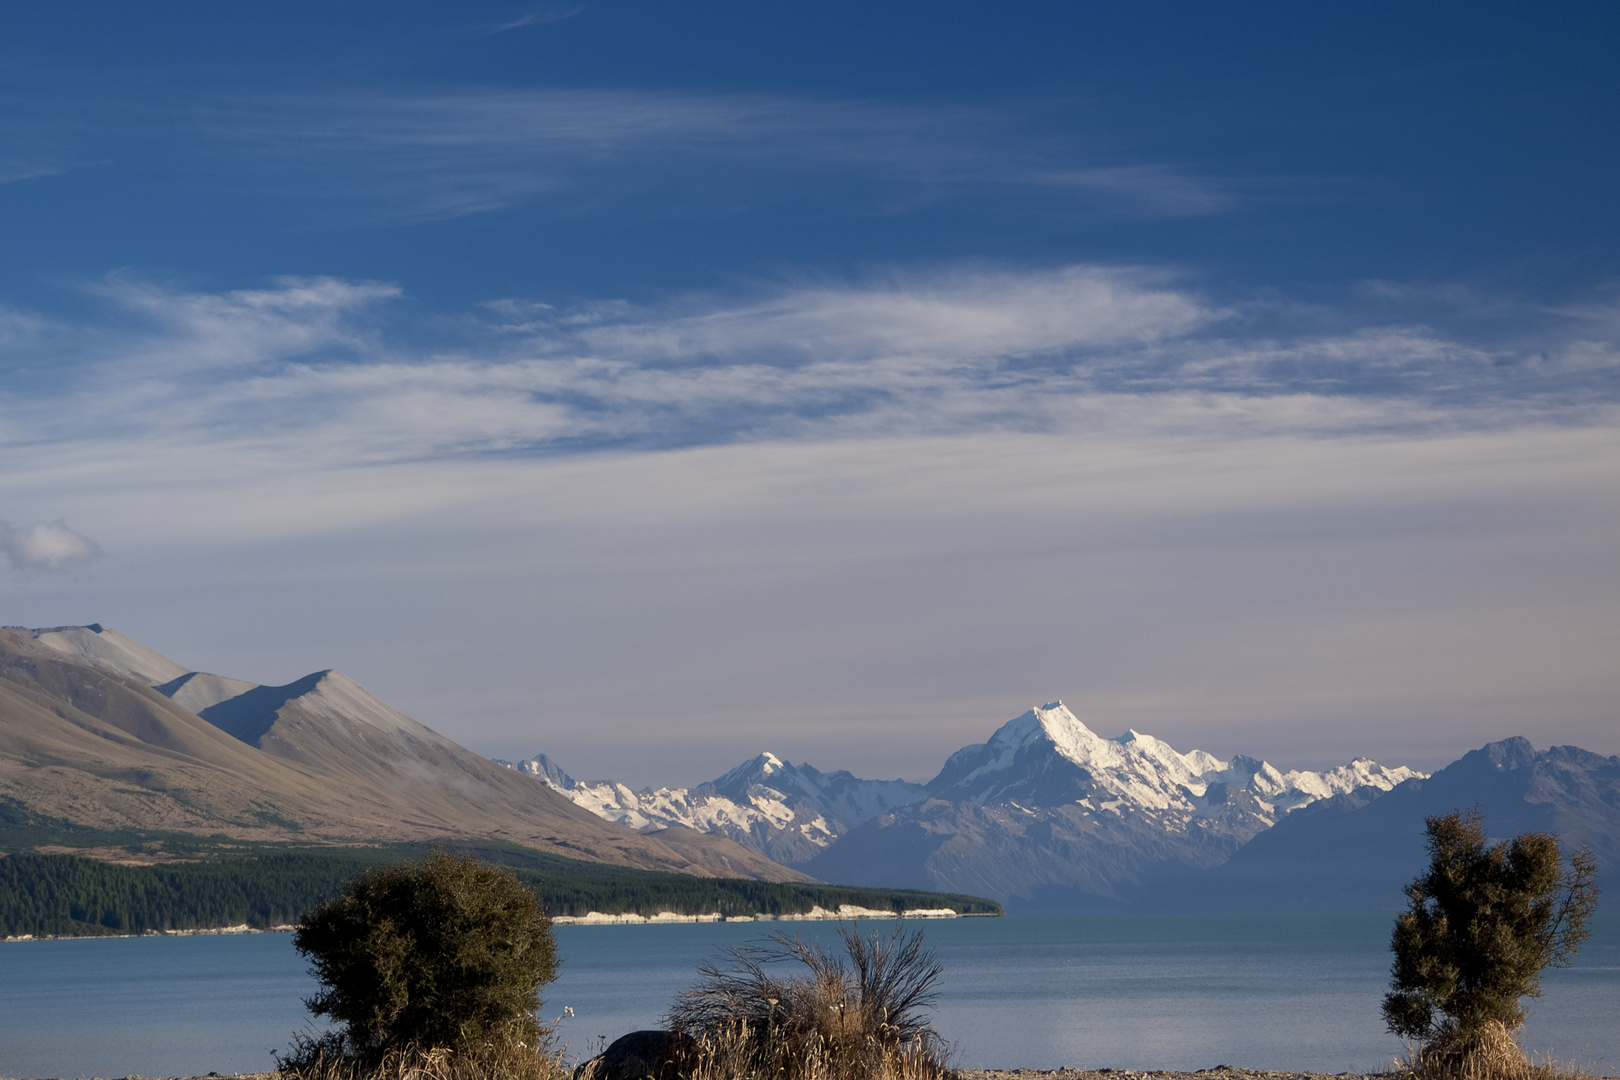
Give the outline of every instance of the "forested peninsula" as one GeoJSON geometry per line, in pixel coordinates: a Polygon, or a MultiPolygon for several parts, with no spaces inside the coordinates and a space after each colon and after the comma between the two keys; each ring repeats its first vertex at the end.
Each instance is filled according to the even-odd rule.
{"type": "MultiPolygon", "coordinates": [[[[194,861],[129,865],[63,853],[20,852],[0,857],[0,937],[123,935],[239,927],[265,929],[289,924],[373,866],[427,855],[430,844],[395,844],[369,848],[276,849],[240,854],[201,855],[194,861]]],[[[574,860],[504,843],[492,842],[453,848],[510,869],[541,897],[551,916],[678,914],[781,917],[849,905],[882,911],[949,908],[961,914],[1000,915],[1000,906],[983,898],[900,889],[877,889],[704,877],[632,869],[574,860]]]]}

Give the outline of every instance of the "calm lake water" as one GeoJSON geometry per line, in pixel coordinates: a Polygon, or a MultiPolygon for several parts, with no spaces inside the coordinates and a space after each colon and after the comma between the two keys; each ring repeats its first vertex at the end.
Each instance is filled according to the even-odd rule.
{"type": "MultiPolygon", "coordinates": [[[[1113,917],[966,919],[918,924],[946,967],[936,1025],[955,1047],[955,1062],[962,1066],[1196,1069],[1222,1064],[1329,1072],[1377,1070],[1402,1048],[1383,1032],[1377,1006],[1387,983],[1389,916],[1113,917]]],[[[0,944],[0,1077],[178,1076],[266,1069],[293,1032],[310,1026],[300,1001],[314,988],[286,934],[51,941],[0,944]]],[[[746,942],[770,926],[723,924],[628,927],[558,927],[562,974],[546,993],[548,1019],[572,1007],[559,1029],[575,1058],[632,1029],[655,1026],[671,998],[722,945],[746,942]]],[[[1549,972],[1527,1029],[1527,1045],[1620,1076],[1620,919],[1602,918],[1571,969],[1549,972]]],[[[832,924],[790,924],[805,936],[836,937],[832,924]]]]}

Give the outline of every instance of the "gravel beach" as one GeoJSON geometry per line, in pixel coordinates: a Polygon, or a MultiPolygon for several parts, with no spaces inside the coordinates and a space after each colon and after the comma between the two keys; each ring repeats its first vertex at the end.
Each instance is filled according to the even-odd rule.
{"type": "MultiPolygon", "coordinates": [[[[1190,1072],[1125,1070],[1108,1068],[1093,1070],[1063,1068],[1050,1070],[1034,1069],[986,1070],[966,1069],[956,1071],[959,1080],[1387,1080],[1388,1074],[1328,1074],[1294,1071],[1253,1070],[1222,1065],[1214,1068],[1190,1072]]],[[[212,1073],[202,1077],[167,1078],[167,1080],[275,1080],[277,1073],[263,1073],[227,1075],[212,1073]]],[[[117,1080],[159,1080],[132,1076],[117,1080]]]]}

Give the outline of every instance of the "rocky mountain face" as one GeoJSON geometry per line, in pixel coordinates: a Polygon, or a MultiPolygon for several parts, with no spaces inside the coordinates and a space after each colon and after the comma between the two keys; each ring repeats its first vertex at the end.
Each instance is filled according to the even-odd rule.
{"type": "Polygon", "coordinates": [[[637,791],[614,781],[577,782],[543,754],[522,762],[502,763],[536,777],[579,805],[604,818],[639,830],[676,826],[726,836],[782,864],[804,864],[848,830],[883,813],[926,797],[925,787],[901,780],[862,780],[845,771],[823,773],[808,765],[792,765],[766,751],[714,780],[691,788],[648,788],[637,791]]]}
{"type": "Polygon", "coordinates": [[[138,828],[260,839],[338,842],[469,837],[500,838],[586,860],[704,875],[803,881],[805,877],[721,836],[675,829],[664,836],[639,834],[582,809],[545,786],[482,758],[377,699],[341,673],[322,670],[283,686],[267,686],[189,670],[111,629],[92,626],[0,630],[0,821],[50,821],[99,829],[138,828]]]}
{"type": "Polygon", "coordinates": [[[1092,732],[1059,701],[1027,712],[999,728],[986,742],[958,750],[928,785],[859,779],[847,772],[826,773],[764,754],[699,787],[632,790],[622,783],[576,781],[543,755],[515,765],[592,812],[635,828],[677,825],[722,834],[827,881],[852,884],[947,889],[995,897],[1019,911],[1113,909],[1131,902],[1155,882],[1219,864],[1289,813],[1336,795],[1370,799],[1421,773],[1360,759],[1326,772],[1284,771],[1248,756],[1223,761],[1199,750],[1183,754],[1162,741],[1134,731],[1110,740],[1092,732]]]}
{"type": "Polygon", "coordinates": [[[1613,882],[1620,871],[1620,756],[1606,757],[1565,745],[1538,752],[1523,737],[1488,743],[1428,777],[1409,779],[1378,799],[1358,790],[1318,801],[1291,815],[1241,849],[1220,866],[1168,883],[1166,888],[1141,898],[1140,906],[1151,910],[1282,911],[1393,911],[1405,906],[1402,888],[1426,867],[1424,818],[1477,806],[1493,842],[1525,831],[1557,834],[1566,852],[1584,844],[1598,860],[1600,882],[1613,882]]]}

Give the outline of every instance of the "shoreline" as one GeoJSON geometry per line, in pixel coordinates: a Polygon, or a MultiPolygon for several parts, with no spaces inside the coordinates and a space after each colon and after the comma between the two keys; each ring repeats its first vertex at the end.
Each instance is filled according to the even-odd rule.
{"type": "Polygon", "coordinates": [[[245,934],[292,933],[298,928],[292,925],[280,925],[262,928],[250,927],[246,923],[230,927],[172,930],[150,930],[139,933],[123,933],[68,935],[16,935],[0,938],[0,943],[19,943],[43,941],[127,939],[159,937],[212,936],[245,934]]]}
{"type": "Polygon", "coordinates": [[[766,913],[728,917],[717,912],[699,915],[689,915],[665,911],[649,916],[632,913],[611,915],[593,911],[583,916],[551,916],[551,923],[560,926],[653,925],[696,923],[834,921],[846,919],[945,919],[998,916],[964,914],[948,908],[932,909],[909,909],[899,912],[844,905],[834,912],[816,905],[807,913],[772,914],[766,913]]]}
{"type": "MultiPolygon", "coordinates": [[[[592,911],[583,916],[551,916],[553,926],[620,926],[702,924],[716,923],[837,921],[847,919],[918,919],[997,918],[1005,916],[994,913],[963,913],[950,909],[913,909],[897,912],[843,905],[835,912],[817,906],[807,913],[773,914],[762,912],[751,915],[725,916],[719,913],[692,915],[663,911],[647,917],[636,913],[608,914],[592,911]]],[[[259,928],[240,924],[228,927],[174,930],[152,930],[136,933],[65,935],[14,935],[0,938],[0,943],[73,940],[90,940],[276,933],[293,933],[297,928],[294,924],[259,928]]]]}

